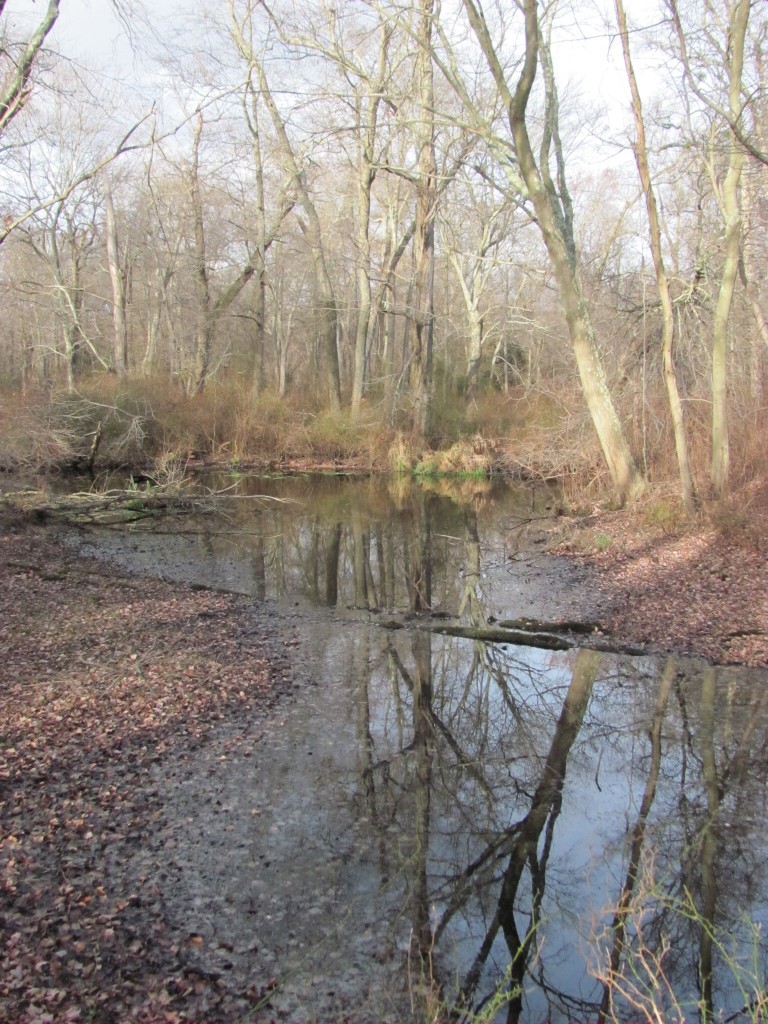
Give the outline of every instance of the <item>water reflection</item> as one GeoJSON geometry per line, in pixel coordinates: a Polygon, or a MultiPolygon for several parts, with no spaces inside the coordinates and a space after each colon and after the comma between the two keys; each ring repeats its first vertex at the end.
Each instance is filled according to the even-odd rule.
{"type": "Polygon", "coordinates": [[[220,490],[230,484],[230,494],[221,517],[207,517],[194,523],[155,523],[156,530],[137,529],[129,535],[102,534],[91,547],[130,568],[148,568],[174,579],[211,585],[251,595],[260,600],[299,597],[311,604],[344,609],[458,612],[465,603],[473,616],[480,617],[481,573],[505,572],[507,557],[517,549],[512,534],[519,525],[544,514],[554,501],[550,493],[508,488],[500,483],[484,480],[420,487],[408,478],[377,478],[349,481],[331,477],[276,479],[246,477],[233,482],[210,474],[200,484],[220,490]],[[489,554],[481,568],[482,546],[489,554]]]}
{"type": "Polygon", "coordinates": [[[449,1016],[468,1019],[495,1007],[492,1017],[507,1020],[708,1019],[726,1010],[734,1014],[760,991],[763,955],[748,924],[763,917],[766,893],[761,813],[765,802],[765,677],[667,661],[659,673],[651,662],[633,663],[587,651],[555,659],[520,650],[492,652],[493,671],[477,670],[477,653],[465,641],[450,646],[418,633],[407,646],[397,636],[386,643],[391,689],[373,671],[366,706],[376,712],[366,724],[367,764],[361,779],[370,806],[394,806],[400,835],[412,837],[413,847],[400,865],[412,923],[410,975],[430,979],[429,1000],[439,999],[449,1016]],[[410,706],[409,729],[400,728],[394,756],[392,726],[395,710],[410,706]],[[743,959],[756,955],[755,975],[743,959]]]}
{"type": "MultiPolygon", "coordinates": [[[[296,502],[249,517],[239,504],[229,516],[230,536],[108,538],[101,550],[129,565],[144,557],[164,572],[234,586],[262,601],[288,595],[328,609],[300,619],[303,664],[316,687],[305,687],[273,733],[259,763],[216,764],[217,784],[236,813],[222,849],[194,780],[185,777],[181,801],[189,836],[173,893],[165,894],[180,931],[221,931],[246,985],[278,977],[264,1017],[323,1020],[446,1020],[553,1021],[761,1019],[765,949],[759,929],[766,907],[767,672],[716,668],[690,661],[619,658],[585,650],[563,654],[439,636],[414,628],[425,614],[450,613],[473,625],[520,610],[517,578],[510,571],[510,527],[537,514],[532,496],[501,494],[485,483],[450,496],[372,482],[350,487],[307,481],[296,502]],[[379,628],[383,610],[399,613],[407,628],[394,631],[379,628]]],[[[261,482],[257,489],[287,498],[287,485],[261,482]]]]}

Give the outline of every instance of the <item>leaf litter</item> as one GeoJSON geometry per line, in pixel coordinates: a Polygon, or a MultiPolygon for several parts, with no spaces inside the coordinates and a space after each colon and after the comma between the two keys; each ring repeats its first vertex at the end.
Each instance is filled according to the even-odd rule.
{"type": "Polygon", "coordinates": [[[585,587],[598,602],[593,607],[609,631],[627,644],[644,645],[651,651],[702,657],[719,664],[768,665],[768,483],[743,500],[745,511],[725,528],[710,520],[666,530],[632,510],[601,512],[570,525],[553,552],[581,563],[586,572],[585,587]]]}
{"type": "Polygon", "coordinates": [[[259,997],[259,986],[244,994],[227,993],[216,973],[189,966],[196,937],[172,934],[152,865],[128,878],[122,867],[128,859],[141,865],[140,852],[152,834],[168,826],[153,767],[160,762],[184,765],[217,729],[230,725],[229,752],[248,755],[272,706],[292,687],[287,638],[276,638],[243,598],[148,580],[139,581],[70,555],[37,532],[0,535],[0,654],[3,666],[0,727],[0,1023],[39,1024],[49,1021],[168,1021],[235,1018],[259,997]]]}
{"type": "MultiPolygon", "coordinates": [[[[147,851],[174,848],[174,823],[167,820],[155,765],[183,775],[185,765],[217,735],[222,757],[246,757],[280,725],[271,710],[295,684],[290,655],[295,640],[242,597],[125,576],[106,565],[74,557],[47,535],[28,530],[0,535],[0,654],[4,668],[0,725],[0,1024],[84,1021],[182,1024],[186,1021],[236,1021],[268,1001],[274,977],[254,978],[245,991],[234,991],[226,978],[226,949],[209,950],[204,935],[174,931],[162,893],[175,865],[159,863],[147,851]]],[[[667,535],[623,511],[575,523],[553,551],[583,565],[582,593],[573,592],[574,607],[589,603],[615,637],[655,649],[704,656],[715,662],[768,663],[768,562],[762,540],[724,537],[714,529],[667,535]]]]}

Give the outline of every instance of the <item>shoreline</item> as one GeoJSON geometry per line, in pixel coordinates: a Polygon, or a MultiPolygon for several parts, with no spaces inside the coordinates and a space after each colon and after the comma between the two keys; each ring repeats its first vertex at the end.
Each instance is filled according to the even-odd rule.
{"type": "MultiPolygon", "coordinates": [[[[270,731],[281,727],[277,710],[300,682],[301,666],[294,664],[293,645],[300,625],[245,597],[125,574],[105,563],[81,557],[47,532],[28,526],[0,534],[0,652],[4,660],[3,726],[0,732],[0,878],[5,916],[0,975],[0,1019],[29,1024],[51,1020],[96,1019],[103,1023],[198,1020],[198,1009],[212,999],[221,1020],[240,1019],[242,996],[186,970],[197,939],[172,936],[151,879],[126,879],[123,868],[163,826],[163,771],[185,775],[201,751],[225,761],[268,749],[270,731]]],[[[709,536],[671,539],[661,547],[620,513],[605,513],[586,523],[552,521],[562,535],[549,534],[552,553],[538,551],[536,564],[548,566],[539,589],[543,596],[560,577],[563,598],[578,612],[597,612],[614,637],[643,641],[649,648],[723,660],[741,650],[730,643],[733,614],[748,614],[758,626],[766,621],[765,566],[744,546],[723,544],[709,536]],[[682,638],[672,627],[660,632],[674,597],[687,612],[691,585],[700,596],[696,621],[705,627],[682,638]],[[596,538],[611,531],[612,543],[603,550],[592,550],[596,538]]],[[[744,663],[765,666],[765,632],[754,633],[744,663]]],[[[250,992],[251,1005],[267,993],[250,992]]]]}

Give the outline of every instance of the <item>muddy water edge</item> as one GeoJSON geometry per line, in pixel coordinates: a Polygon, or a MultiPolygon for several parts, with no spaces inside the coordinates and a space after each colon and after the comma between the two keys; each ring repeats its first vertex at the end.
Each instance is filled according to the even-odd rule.
{"type": "Polygon", "coordinates": [[[768,673],[675,658],[623,657],[578,647],[562,652],[441,635],[421,627],[447,622],[474,627],[521,617],[600,620],[599,599],[585,592],[577,569],[539,555],[556,498],[483,480],[423,487],[399,479],[237,479],[223,513],[149,530],[91,532],[70,539],[81,551],[132,572],[242,593],[253,601],[253,616],[292,645],[296,684],[267,720],[251,723],[249,744],[232,746],[233,732],[250,726],[230,723],[182,765],[159,762],[153,770],[163,801],[161,818],[141,848],[119,867],[130,878],[156,877],[169,924],[200,982],[199,1013],[220,1020],[222,985],[232,1019],[311,1021],[410,1021],[476,1017],[533,1022],[609,1019],[708,1018],[737,1014],[762,992],[768,860],[764,831],[768,767],[768,673]]]}

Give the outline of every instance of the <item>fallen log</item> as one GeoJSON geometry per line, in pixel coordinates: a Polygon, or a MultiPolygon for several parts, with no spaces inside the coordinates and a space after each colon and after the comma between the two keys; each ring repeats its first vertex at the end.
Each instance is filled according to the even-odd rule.
{"type": "Polygon", "coordinates": [[[563,651],[578,648],[586,648],[606,653],[633,656],[647,656],[650,652],[645,648],[609,639],[596,633],[594,623],[590,631],[569,629],[570,636],[554,631],[535,631],[508,627],[501,623],[485,627],[468,626],[423,620],[410,619],[406,621],[388,619],[378,623],[381,627],[390,630],[408,628],[481,642],[533,647],[542,649],[563,651]]]}
{"type": "Polygon", "coordinates": [[[517,629],[529,632],[588,634],[599,632],[603,633],[607,632],[604,626],[598,622],[573,620],[556,620],[552,621],[524,618],[508,620],[489,620],[500,627],[507,629],[517,629]]]}
{"type": "Polygon", "coordinates": [[[471,627],[456,625],[434,624],[420,624],[416,627],[434,633],[481,641],[533,647],[551,650],[568,650],[576,648],[586,648],[601,652],[634,656],[645,656],[649,653],[645,648],[596,637],[593,632],[588,638],[574,638],[547,632],[530,632],[525,630],[496,627],[471,627]]]}

